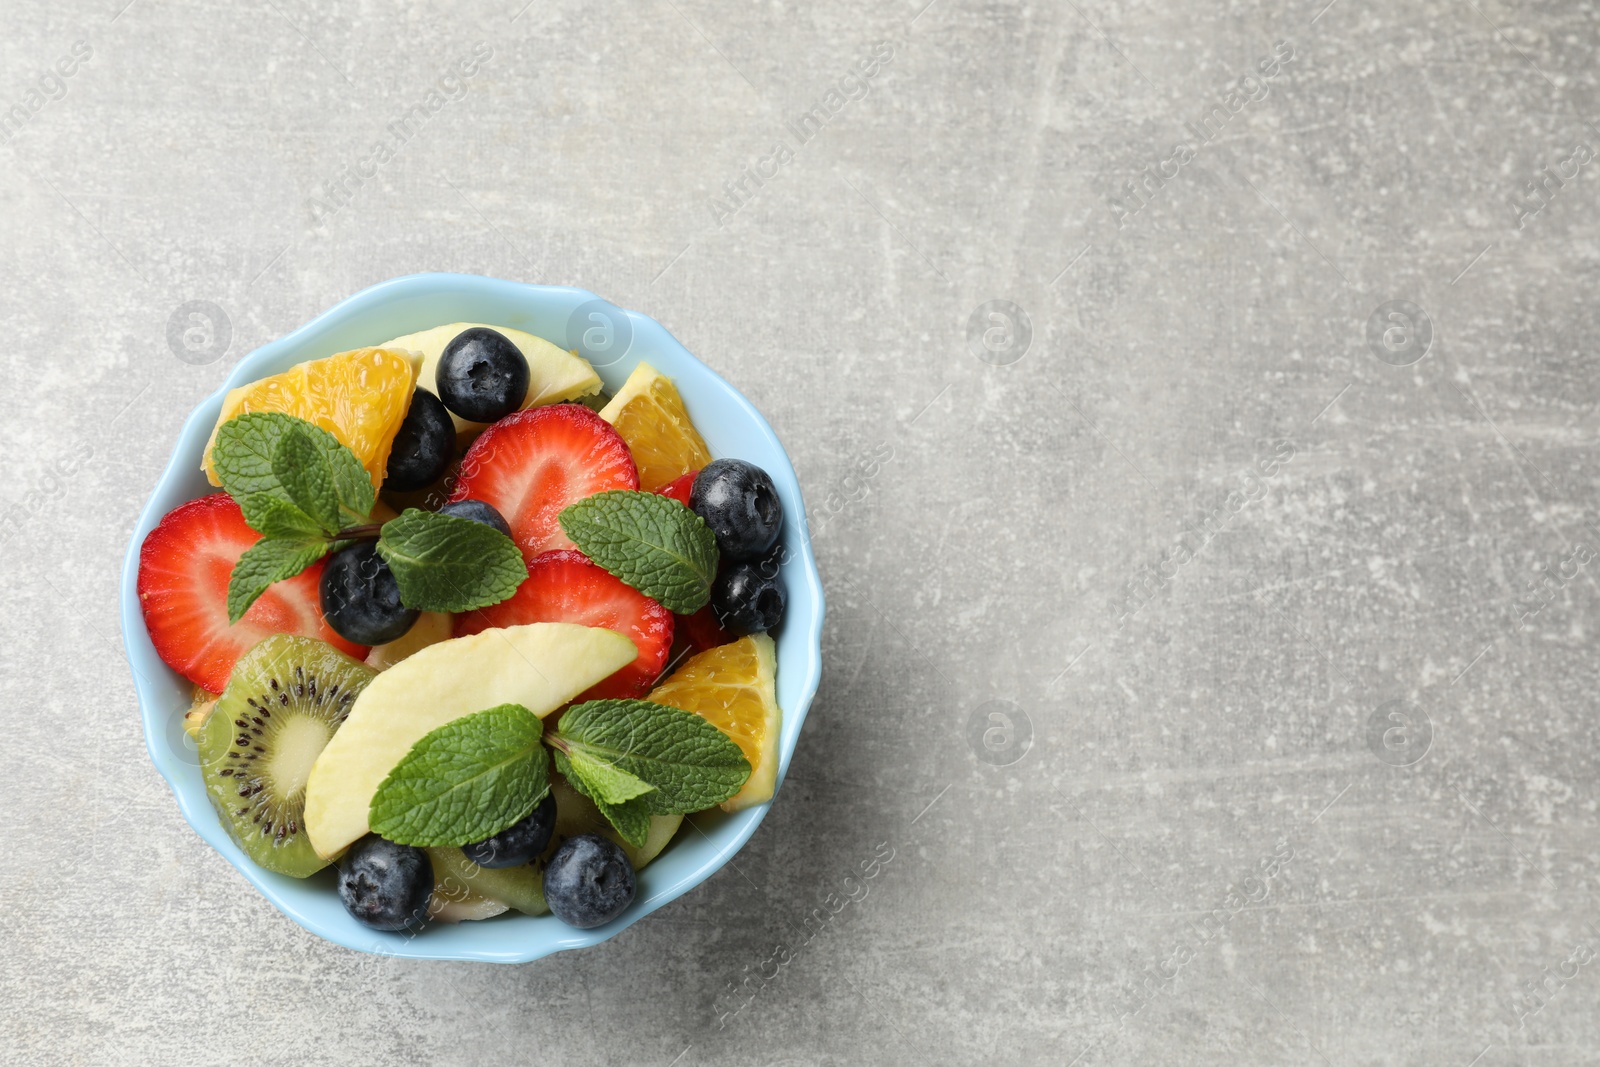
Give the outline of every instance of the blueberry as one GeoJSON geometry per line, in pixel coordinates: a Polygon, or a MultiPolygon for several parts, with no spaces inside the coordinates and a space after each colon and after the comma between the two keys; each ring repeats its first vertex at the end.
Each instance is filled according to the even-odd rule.
{"type": "Polygon", "coordinates": [[[438,509],[440,514],[451,515],[490,526],[511,537],[510,526],[497,509],[483,501],[475,499],[465,499],[445,504],[438,509]]]}
{"type": "Polygon", "coordinates": [[[375,836],[368,836],[353,846],[339,864],[338,888],[341,900],[349,913],[364,925],[381,930],[401,930],[425,917],[434,884],[432,865],[428,855],[420,848],[396,844],[375,836]]]}
{"type": "Polygon", "coordinates": [[[717,580],[711,583],[711,611],[723,629],[738,637],[766,632],[776,626],[783,617],[783,583],[775,576],[769,577],[762,572],[762,563],[725,562],[717,573],[717,580]]]}
{"type": "Polygon", "coordinates": [[[448,412],[438,397],[424,389],[416,389],[406,415],[394,439],[388,461],[383,488],[398,492],[408,492],[425,488],[442,476],[455,454],[455,428],[448,412]]]}
{"type": "Polygon", "coordinates": [[[753,560],[767,553],[776,543],[783,524],[782,506],[770,476],[761,468],[741,460],[719,458],[707,465],[695,478],[690,495],[690,507],[713,530],[722,558],[733,560],[753,560]]]}
{"type": "Polygon", "coordinates": [[[528,816],[497,834],[485,840],[461,846],[466,858],[484,868],[497,869],[515,867],[525,864],[544,851],[553,833],[556,815],[556,803],[553,794],[549,794],[528,816]]]}
{"type": "Polygon", "coordinates": [[[546,900],[553,913],[565,923],[580,928],[602,926],[622,913],[634,899],[636,890],[635,872],[625,853],[615,842],[595,834],[583,834],[566,840],[556,851],[544,873],[543,887],[546,900]]]}
{"type": "Polygon", "coordinates": [[[436,387],[439,397],[450,411],[466,420],[477,422],[492,422],[521,408],[529,386],[530,372],[526,359],[511,341],[497,331],[475,326],[458,334],[444,349],[437,366],[436,387]]]}
{"type": "Polygon", "coordinates": [[[420,612],[402,605],[398,585],[387,563],[378,555],[375,541],[362,541],[329,555],[321,577],[319,589],[321,610],[328,624],[345,639],[361,645],[376,645],[395,640],[406,633],[417,619],[420,612]]]}

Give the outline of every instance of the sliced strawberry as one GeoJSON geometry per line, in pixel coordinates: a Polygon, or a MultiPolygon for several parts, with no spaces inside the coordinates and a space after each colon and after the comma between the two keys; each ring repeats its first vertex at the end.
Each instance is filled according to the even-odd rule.
{"type": "Polygon", "coordinates": [[[674,616],[668,609],[622,582],[576,550],[558,550],[540,554],[529,563],[529,576],[509,600],[456,617],[455,635],[463,636],[491,628],[542,622],[566,622],[611,629],[630,638],[640,650],[637,659],[580,695],[577,700],[636,697],[646,693],[661,673],[673,641],[674,616]]]}
{"type": "Polygon", "coordinates": [[[557,516],[568,505],[596,493],[613,489],[636,490],[639,486],[637,469],[627,445],[611,426],[590,409],[574,403],[525,409],[499,420],[482,433],[465,454],[451,500],[479,499],[495,507],[507,519],[513,538],[529,561],[544,551],[575,548],[558,525],[557,516]]]}
{"type": "Polygon", "coordinates": [[[145,538],[141,550],[138,591],[149,636],[161,659],[193,683],[214,693],[222,692],[237,658],[265,637],[282,632],[317,638],[360,660],[369,651],[342,638],[329,627],[321,615],[318,586],[323,565],[319,562],[296,577],[271,585],[236,624],[228,624],[227,586],[234,563],[261,537],[246,524],[239,506],[225,493],[217,493],[186,503],[168,513],[145,538]]]}
{"type": "Polygon", "coordinates": [[[657,494],[669,497],[681,503],[685,506],[689,506],[691,489],[698,471],[691,471],[654,490],[657,494]]]}

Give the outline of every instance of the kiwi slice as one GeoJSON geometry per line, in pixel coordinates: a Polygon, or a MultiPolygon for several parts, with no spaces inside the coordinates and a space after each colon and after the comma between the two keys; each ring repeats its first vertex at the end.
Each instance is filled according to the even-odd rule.
{"type": "Polygon", "coordinates": [[[237,660],[225,689],[201,730],[198,743],[203,779],[225,826],[246,854],[267,870],[295,877],[308,877],[331,862],[316,855],[303,826],[305,787],[313,763],[347,715],[356,697],[378,672],[313,638],[281,634],[263,639],[237,660]]]}

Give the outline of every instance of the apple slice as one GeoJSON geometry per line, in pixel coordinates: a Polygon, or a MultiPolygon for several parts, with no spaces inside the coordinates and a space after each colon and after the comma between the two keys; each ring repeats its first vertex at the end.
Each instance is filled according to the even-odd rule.
{"type": "Polygon", "coordinates": [[[422,612],[409,630],[394,641],[372,647],[365,661],[367,665],[379,671],[386,670],[423,648],[451,638],[454,624],[452,614],[435,612],[422,612]]]}
{"type": "MultiPolygon", "coordinates": [[[[598,392],[602,381],[586,360],[543,338],[515,329],[478,323],[461,322],[441,326],[396,338],[382,347],[405,349],[420,353],[423,361],[416,380],[418,386],[436,393],[437,366],[444,348],[461,332],[476,327],[491,329],[505,336],[519,349],[528,362],[530,373],[530,385],[523,407],[533,407],[571,400],[598,392]]],[[[451,413],[457,431],[481,429],[484,424],[467,421],[451,413]]]]}
{"type": "Polygon", "coordinates": [[[423,736],[455,719],[503,704],[515,702],[542,718],[636,658],[638,650],[630,639],[611,630],[564,623],[536,623],[487,631],[426,646],[377,676],[357,698],[345,721],[313,764],[307,781],[304,822],[308,838],[320,856],[332,857],[369,831],[369,809],[373,795],[387,775],[423,736]]]}
{"type": "Polygon", "coordinates": [[[465,895],[482,897],[529,915],[542,915],[550,912],[542,890],[542,868],[527,864],[511,868],[495,869],[485,868],[473,862],[458,848],[428,848],[428,853],[435,875],[435,896],[453,900],[465,895]]]}

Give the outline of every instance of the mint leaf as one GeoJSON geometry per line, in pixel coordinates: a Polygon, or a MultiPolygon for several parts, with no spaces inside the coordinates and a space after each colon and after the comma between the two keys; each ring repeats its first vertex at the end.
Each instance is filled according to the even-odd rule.
{"type": "Polygon", "coordinates": [[[225,490],[237,500],[254,494],[276,492],[282,488],[273,469],[273,455],[278,442],[292,417],[277,413],[246,413],[232,418],[219,427],[211,455],[212,464],[225,490]]]}
{"type": "Polygon", "coordinates": [[[556,751],[558,769],[570,780],[578,780],[583,786],[582,792],[593,799],[601,799],[610,804],[620,805],[652,791],[654,787],[616,766],[597,758],[582,748],[574,748],[568,752],[556,751]]]}
{"type": "Polygon", "coordinates": [[[372,831],[393,842],[424,847],[459,846],[488,838],[526,817],[548,792],[548,756],[542,744],[542,721],[521,705],[506,704],[457,719],[426,734],[390,772],[374,794],[368,811],[372,831]]]}
{"type": "Polygon", "coordinates": [[[719,559],[715,538],[702,519],[676,500],[650,492],[614,490],[592,495],[565,508],[557,518],[563,530],[590,559],[632,587],[678,614],[692,614],[707,603],[719,559]]]}
{"type": "Polygon", "coordinates": [[[259,492],[242,498],[236,498],[247,524],[265,537],[272,538],[311,539],[324,537],[324,531],[320,523],[289,500],[272,492],[259,492]]]}
{"type": "Polygon", "coordinates": [[[292,503],[318,523],[322,530],[329,535],[337,533],[341,526],[339,504],[333,480],[332,466],[325,452],[319,448],[310,432],[313,427],[303,422],[289,426],[275,445],[272,459],[273,471],[292,503]]]}
{"type": "MultiPolygon", "coordinates": [[[[574,767],[574,761],[558,746],[553,751],[556,767],[574,790],[591,800],[599,811],[627,842],[637,848],[642,848],[648,835],[651,814],[640,797],[614,803],[606,799],[595,786],[595,779],[586,779],[583,772],[574,767]]],[[[606,765],[589,762],[589,767],[606,765]]]]}
{"type": "Polygon", "coordinates": [[[650,827],[650,814],[642,798],[637,798],[620,805],[613,805],[598,797],[590,797],[600,812],[629,844],[636,848],[643,848],[647,840],[650,827]]]}
{"type": "Polygon", "coordinates": [[[752,769],[736,744],[707,720],[682,710],[641,700],[614,699],[589,701],[566,709],[551,743],[589,788],[595,785],[587,770],[595,763],[608,764],[652,786],[653,790],[636,798],[651,815],[681,814],[703,810],[732,797],[743,787],[752,769]]]}
{"type": "Polygon", "coordinates": [[[267,537],[248,548],[233,567],[228,584],[227,603],[230,623],[237,623],[271,583],[295,576],[322,558],[329,550],[329,543],[321,540],[302,540],[267,537]]]}
{"type": "Polygon", "coordinates": [[[306,422],[312,438],[329,462],[335,494],[338,501],[342,525],[359,525],[368,521],[376,501],[376,492],[370,475],[355,454],[330,433],[306,422]]]}
{"type": "Polygon", "coordinates": [[[404,606],[425,611],[462,612],[495,604],[511,596],[528,576],[526,562],[513,541],[494,528],[462,518],[409,508],[383,525],[376,548],[395,576],[404,606]]]}
{"type": "Polygon", "coordinates": [[[238,501],[263,492],[289,501],[293,498],[273,463],[281,439],[293,428],[302,429],[327,461],[338,505],[340,526],[366,523],[376,498],[371,478],[356,456],[328,431],[305,420],[277,412],[253,412],[235,416],[220,427],[211,454],[212,464],[225,490],[238,501]]]}

